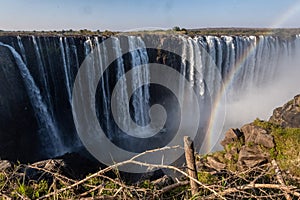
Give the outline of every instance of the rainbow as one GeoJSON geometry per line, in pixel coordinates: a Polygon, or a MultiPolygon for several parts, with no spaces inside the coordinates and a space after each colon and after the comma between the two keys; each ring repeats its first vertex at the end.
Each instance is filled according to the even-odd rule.
{"type": "MultiPolygon", "coordinates": [[[[216,99],[216,100],[212,106],[212,114],[209,122],[208,129],[207,133],[200,151],[200,153],[206,154],[211,152],[221,136],[222,127],[220,130],[220,126],[224,127],[223,126],[225,121],[226,120],[218,119],[225,111],[226,116],[226,108],[220,103],[226,101],[226,92],[232,84],[241,70],[243,66],[249,57],[251,55],[255,52],[260,45],[261,45],[262,41],[256,37],[254,44],[249,46],[235,63],[232,69],[227,78],[223,83],[223,88],[221,92],[216,99]],[[220,124],[220,120],[224,122],[220,124]]],[[[300,1],[295,2],[297,3],[291,5],[278,19],[267,28],[276,28],[280,27],[288,20],[296,14],[300,12],[300,1]]],[[[272,32],[266,34],[271,36],[272,32]]]]}

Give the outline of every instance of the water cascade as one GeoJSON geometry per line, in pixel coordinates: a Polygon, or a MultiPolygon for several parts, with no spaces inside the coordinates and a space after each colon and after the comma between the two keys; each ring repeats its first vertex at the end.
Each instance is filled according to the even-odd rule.
{"type": "MultiPolygon", "coordinates": [[[[44,157],[51,157],[63,154],[82,145],[77,136],[71,109],[73,84],[80,65],[89,54],[97,49],[98,54],[95,63],[103,68],[110,65],[99,82],[98,89],[99,93],[95,94],[100,102],[98,106],[97,115],[102,128],[108,133],[109,138],[118,138],[121,131],[126,132],[133,131],[132,136],[143,138],[148,137],[146,129],[150,122],[149,111],[152,101],[158,97],[153,98],[153,92],[150,85],[145,85],[134,91],[131,97],[127,90],[144,81],[149,82],[151,78],[149,63],[157,62],[163,64],[169,56],[164,57],[160,50],[156,51],[147,49],[146,39],[142,36],[132,36],[112,37],[110,45],[100,45],[106,38],[98,36],[84,37],[68,37],[62,36],[58,37],[42,36],[9,36],[0,38],[0,46],[8,48],[15,59],[10,62],[16,63],[23,81],[38,124],[38,130],[31,130],[38,133],[38,138],[40,146],[37,152],[41,151],[44,157]],[[111,97],[114,87],[119,79],[122,90],[116,105],[118,118],[114,119],[111,110],[111,97]],[[145,132],[134,132],[130,126],[132,120],[140,128],[145,128],[145,132]],[[132,69],[134,78],[129,82],[123,76],[132,69]],[[110,54],[118,58],[112,63],[108,63],[110,54]]],[[[288,39],[272,36],[197,36],[193,38],[182,36],[176,36],[175,40],[181,44],[180,48],[181,54],[169,61],[170,65],[185,77],[190,82],[190,87],[195,87],[201,99],[210,98],[217,98],[220,91],[226,90],[227,100],[231,102],[237,101],[240,95],[269,84],[280,76],[284,62],[300,52],[300,37],[296,36],[288,39]],[[207,59],[204,55],[204,51],[210,55],[210,59],[215,63],[217,70],[210,68],[207,59]],[[186,59],[192,61],[187,64],[186,59]],[[215,77],[220,76],[222,81],[215,77]]],[[[184,82],[176,83],[181,91],[182,98],[184,96],[184,82]]],[[[123,134],[119,142],[130,143],[123,134]]],[[[91,74],[98,73],[97,68],[92,68],[91,74]]],[[[0,152],[0,157],[5,157],[5,152],[0,152]]],[[[0,132],[0,136],[10,133],[0,132]]],[[[218,99],[213,99],[212,104],[216,103],[218,99]]],[[[161,38],[161,48],[164,45],[161,38]]],[[[88,77],[92,84],[92,77],[88,77]]],[[[85,98],[84,94],[81,98],[85,98]]]]}

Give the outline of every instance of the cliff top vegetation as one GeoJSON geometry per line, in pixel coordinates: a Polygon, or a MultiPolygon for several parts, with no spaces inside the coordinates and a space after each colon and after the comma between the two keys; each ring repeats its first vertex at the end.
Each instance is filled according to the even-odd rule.
{"type": "Polygon", "coordinates": [[[111,31],[107,30],[103,31],[97,30],[95,31],[86,29],[78,30],[71,30],[73,29],[56,31],[57,30],[49,31],[6,31],[0,30],[0,36],[18,36],[16,35],[25,36],[31,35],[44,36],[72,36],[76,37],[85,36],[99,36],[97,35],[105,36],[109,36],[119,34],[142,34],[146,33],[151,34],[178,34],[187,35],[192,37],[198,35],[210,35],[214,36],[231,35],[248,36],[252,35],[256,36],[261,35],[267,35],[278,36],[286,38],[299,34],[300,34],[300,28],[274,28],[276,29],[268,28],[238,28],[234,27],[226,28],[209,28],[189,29],[181,28],[177,26],[171,29],[165,30],[145,30],[125,32],[111,31]]]}

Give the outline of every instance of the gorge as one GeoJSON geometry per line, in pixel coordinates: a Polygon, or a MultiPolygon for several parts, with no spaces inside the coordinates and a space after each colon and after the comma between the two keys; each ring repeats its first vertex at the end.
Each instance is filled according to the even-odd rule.
{"type": "MultiPolygon", "coordinates": [[[[294,62],[300,52],[300,35],[295,35],[287,38],[267,35],[253,36],[198,36],[139,34],[112,36],[71,36],[21,35],[0,36],[0,155],[1,159],[19,160],[23,162],[29,162],[62,155],[84,147],[77,133],[74,118],[72,111],[72,98],[75,80],[81,65],[89,56],[91,52],[98,52],[96,64],[105,69],[96,89],[96,94],[90,91],[85,94],[95,94],[96,110],[99,123],[108,139],[129,152],[140,152],[150,149],[165,146],[179,127],[181,118],[180,105],[174,94],[168,88],[153,84],[142,85],[153,79],[149,63],[154,63],[166,65],[176,70],[185,78],[196,93],[199,101],[199,109],[202,117],[198,125],[197,139],[202,141],[207,134],[213,140],[213,144],[206,148],[211,149],[217,143],[220,136],[220,132],[214,132],[214,121],[222,110],[216,108],[222,98],[226,98],[228,116],[238,116],[240,125],[253,116],[244,116],[246,112],[236,110],[241,104],[243,109],[249,109],[241,103],[245,99],[250,102],[249,94],[253,94],[254,98],[260,92],[271,96],[267,99],[276,99],[270,89],[281,90],[277,86],[284,82],[284,87],[293,95],[299,92],[296,85],[288,85],[293,82],[300,71],[294,62]],[[166,122],[157,134],[152,133],[156,128],[146,127],[151,121],[149,114],[150,107],[159,104],[163,106],[167,115],[166,122]],[[121,89],[115,105],[116,118],[111,108],[114,87],[118,84],[121,89]],[[139,66],[144,66],[133,72],[132,79],[122,78],[125,73],[139,66]],[[178,49],[177,54],[167,51],[170,45],[178,49]],[[138,125],[138,129],[134,131],[131,125],[132,121],[138,125]],[[128,87],[135,88],[132,97],[128,87]],[[150,43],[158,48],[148,48],[150,43]],[[210,59],[216,68],[212,70],[210,59]],[[110,63],[111,57],[117,58],[110,63]],[[99,45],[107,40],[106,45],[99,45]],[[205,57],[206,53],[210,58],[205,57]]],[[[172,83],[179,88],[181,96],[185,96],[184,90],[186,82],[172,83]]],[[[225,130],[236,123],[225,119],[225,130]]],[[[95,74],[99,73],[95,67],[89,74],[95,74]]],[[[291,97],[287,97],[275,103],[280,104],[291,97]]],[[[92,76],[86,77],[89,82],[95,81],[92,76]]],[[[193,118],[193,113],[189,113],[188,118],[193,118]]],[[[190,130],[186,124],[186,131],[190,130]]]]}

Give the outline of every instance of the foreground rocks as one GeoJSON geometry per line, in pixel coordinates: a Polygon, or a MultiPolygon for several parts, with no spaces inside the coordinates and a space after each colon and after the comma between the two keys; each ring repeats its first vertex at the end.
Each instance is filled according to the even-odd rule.
{"type": "Polygon", "coordinates": [[[288,168],[288,164],[284,164],[290,162],[294,167],[293,171],[300,171],[299,159],[300,153],[298,150],[300,139],[300,127],[300,95],[297,95],[290,101],[281,107],[275,109],[269,121],[267,122],[257,119],[252,123],[247,124],[238,129],[229,129],[225,134],[224,138],[220,143],[224,147],[224,151],[214,153],[201,160],[207,167],[217,171],[220,171],[224,169],[237,170],[242,170],[246,168],[251,168],[265,163],[269,163],[272,159],[279,157],[286,158],[280,160],[279,163],[288,168]],[[284,153],[292,155],[281,155],[284,153]],[[291,160],[286,160],[288,158],[291,160]]]}
{"type": "Polygon", "coordinates": [[[263,163],[270,161],[270,157],[269,150],[275,147],[274,138],[266,130],[251,123],[245,125],[240,129],[231,129],[225,133],[225,138],[221,142],[222,146],[224,147],[224,151],[215,153],[207,157],[205,162],[207,162],[208,166],[218,171],[229,167],[230,168],[234,167],[234,170],[239,170],[256,166],[263,163]]]}

